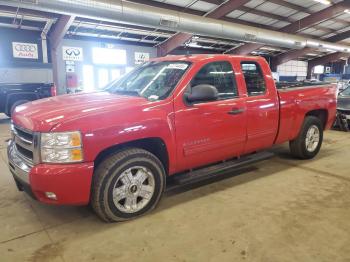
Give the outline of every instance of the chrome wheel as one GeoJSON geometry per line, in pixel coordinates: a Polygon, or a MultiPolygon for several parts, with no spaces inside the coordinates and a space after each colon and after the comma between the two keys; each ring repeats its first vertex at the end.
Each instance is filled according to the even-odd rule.
{"type": "Polygon", "coordinates": [[[126,170],[120,175],[115,184],[113,188],[113,201],[118,210],[125,213],[134,213],[139,211],[145,207],[149,202],[154,194],[155,186],[155,182],[154,177],[151,171],[145,167],[140,166],[136,166],[130,168],[126,170]]]}
{"type": "Polygon", "coordinates": [[[305,143],[307,151],[312,152],[314,152],[318,146],[320,139],[320,133],[319,129],[316,125],[312,125],[308,130],[306,136],[305,143]]]}

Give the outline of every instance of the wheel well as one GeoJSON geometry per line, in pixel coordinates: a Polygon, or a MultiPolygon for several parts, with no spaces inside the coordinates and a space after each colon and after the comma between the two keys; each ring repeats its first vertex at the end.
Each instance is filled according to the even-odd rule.
{"type": "Polygon", "coordinates": [[[162,163],[166,172],[167,173],[168,173],[169,167],[169,158],[167,149],[165,144],[163,140],[159,138],[146,138],[144,139],[136,140],[116,145],[108,148],[99,153],[94,162],[95,168],[107,157],[111,155],[116,152],[120,151],[126,148],[134,147],[143,149],[150,152],[156,156],[162,163]]]}
{"type": "Polygon", "coordinates": [[[313,110],[307,113],[306,116],[314,116],[320,119],[323,125],[323,128],[325,128],[327,123],[328,117],[328,111],[325,109],[319,109],[317,110],[313,110]]]}

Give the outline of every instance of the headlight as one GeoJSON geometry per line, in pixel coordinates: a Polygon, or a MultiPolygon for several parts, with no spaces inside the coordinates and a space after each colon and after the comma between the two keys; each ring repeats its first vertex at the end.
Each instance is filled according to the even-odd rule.
{"type": "Polygon", "coordinates": [[[49,163],[66,163],[79,162],[83,161],[82,141],[80,132],[76,131],[76,132],[47,133],[41,133],[41,156],[42,162],[49,163]]]}

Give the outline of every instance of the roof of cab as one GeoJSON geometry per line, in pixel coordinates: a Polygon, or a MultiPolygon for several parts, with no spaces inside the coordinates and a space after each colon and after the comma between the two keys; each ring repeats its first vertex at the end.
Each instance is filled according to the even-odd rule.
{"type": "Polygon", "coordinates": [[[233,58],[237,58],[241,60],[248,59],[257,61],[265,58],[257,56],[243,56],[227,54],[196,54],[194,55],[169,55],[164,57],[160,57],[151,59],[151,61],[187,61],[191,62],[212,61],[224,59],[227,59],[228,57],[233,58]]]}

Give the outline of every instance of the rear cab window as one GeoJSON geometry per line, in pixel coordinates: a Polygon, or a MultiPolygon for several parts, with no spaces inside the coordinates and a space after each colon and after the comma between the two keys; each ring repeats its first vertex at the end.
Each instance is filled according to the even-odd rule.
{"type": "Polygon", "coordinates": [[[227,61],[221,61],[217,62],[212,62],[205,65],[199,70],[193,78],[190,83],[191,88],[195,86],[205,84],[214,86],[218,90],[218,94],[219,100],[228,99],[238,97],[238,91],[236,83],[235,77],[231,63],[227,61]]]}
{"type": "Polygon", "coordinates": [[[241,69],[243,73],[246,85],[247,91],[248,96],[255,96],[262,95],[266,93],[266,85],[263,73],[259,64],[259,63],[252,61],[242,61],[241,64],[241,69]]]}

